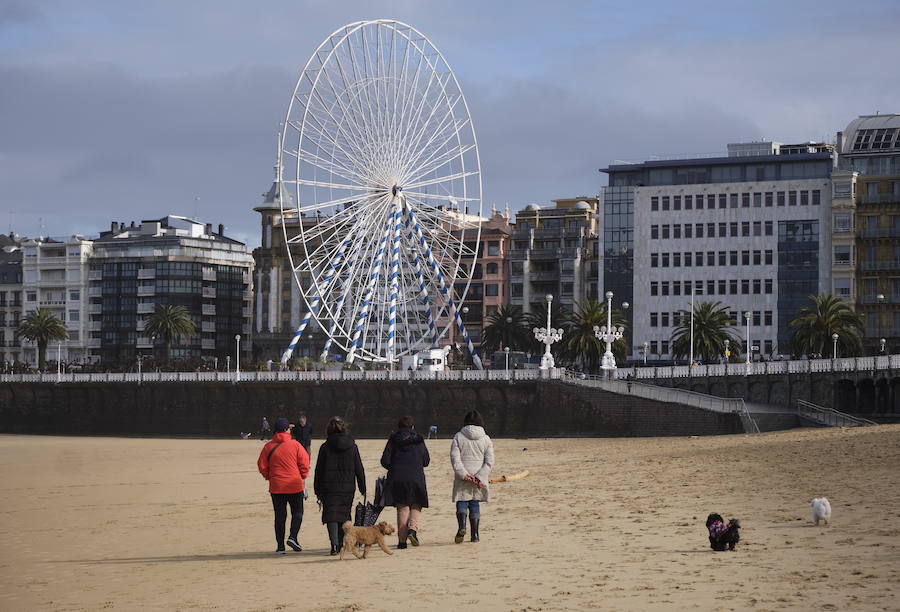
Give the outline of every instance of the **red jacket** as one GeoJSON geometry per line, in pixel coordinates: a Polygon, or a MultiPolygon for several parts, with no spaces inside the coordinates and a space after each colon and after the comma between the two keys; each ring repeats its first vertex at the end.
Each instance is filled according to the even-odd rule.
{"type": "Polygon", "coordinates": [[[257,462],[259,471],[265,479],[269,481],[269,493],[297,493],[304,490],[304,481],[309,474],[310,462],[308,454],[298,441],[292,439],[288,432],[278,432],[273,436],[272,440],[263,447],[257,462]]]}

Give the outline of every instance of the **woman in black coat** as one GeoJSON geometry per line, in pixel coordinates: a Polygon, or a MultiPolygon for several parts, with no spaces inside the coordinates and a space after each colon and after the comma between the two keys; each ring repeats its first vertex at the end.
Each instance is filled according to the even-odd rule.
{"type": "Polygon", "coordinates": [[[398,423],[398,430],[390,436],[383,453],[380,464],[389,472],[384,486],[383,499],[385,506],[396,506],[399,544],[398,548],[403,549],[407,548],[407,537],[413,546],[419,546],[417,531],[422,508],[428,507],[428,497],[424,469],[430,462],[429,453],[422,436],[415,432],[412,416],[403,416],[398,423]]]}
{"type": "Polygon", "coordinates": [[[347,426],[343,419],[336,416],[331,419],[327,427],[327,439],[320,447],[315,467],[314,492],[322,506],[322,522],[327,526],[331,547],[331,555],[337,554],[342,547],[344,534],[341,527],[344,522],[350,520],[351,507],[357,485],[362,496],[366,496],[366,483],[364,470],[358,448],[353,439],[347,432],[347,426]]]}

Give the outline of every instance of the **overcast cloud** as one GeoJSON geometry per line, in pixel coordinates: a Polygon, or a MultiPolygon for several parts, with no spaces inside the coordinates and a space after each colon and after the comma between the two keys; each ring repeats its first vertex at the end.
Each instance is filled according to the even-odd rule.
{"type": "Polygon", "coordinates": [[[377,2],[271,1],[261,3],[208,1],[143,3],[104,1],[65,2],[0,0],[0,223],[24,235],[96,234],[112,220],[129,221],[174,214],[197,215],[201,221],[226,224],[228,233],[255,246],[258,242],[258,215],[251,210],[271,183],[276,133],[300,68],[323,38],[348,21],[395,17],[423,31],[447,57],[466,94],[479,139],[486,206],[508,202],[515,211],[530,202],[547,203],[551,198],[596,194],[606,181],[596,170],[618,159],[638,159],[653,155],[722,152],[727,142],[765,138],[787,142],[828,139],[860,113],[899,112],[900,6],[896,1],[692,2],[643,2],[632,8],[621,2],[377,2]]]}

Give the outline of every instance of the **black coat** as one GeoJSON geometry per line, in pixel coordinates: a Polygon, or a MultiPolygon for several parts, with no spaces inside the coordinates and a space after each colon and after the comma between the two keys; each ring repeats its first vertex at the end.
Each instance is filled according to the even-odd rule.
{"type": "Polygon", "coordinates": [[[312,427],[308,420],[305,425],[301,425],[297,424],[293,429],[293,433],[294,437],[304,448],[308,449],[311,447],[312,435],[312,427]]]}
{"type": "Polygon", "coordinates": [[[366,495],[366,483],[364,470],[358,448],[351,436],[346,433],[336,433],[330,435],[320,447],[315,467],[314,486],[314,493],[322,502],[322,523],[337,522],[342,523],[350,519],[351,507],[357,485],[362,495],[366,495]]]}
{"type": "Polygon", "coordinates": [[[429,452],[421,435],[408,428],[402,428],[389,437],[381,459],[381,464],[388,472],[384,488],[383,501],[385,506],[410,505],[417,505],[423,508],[428,507],[428,497],[424,469],[430,462],[429,452]]]}

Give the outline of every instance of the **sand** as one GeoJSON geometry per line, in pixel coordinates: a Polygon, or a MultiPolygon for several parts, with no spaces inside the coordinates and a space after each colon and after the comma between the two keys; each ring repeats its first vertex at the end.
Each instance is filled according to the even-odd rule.
{"type": "MultiPolygon", "coordinates": [[[[476,607],[487,610],[684,610],[900,610],[900,425],[868,428],[815,430],[702,438],[496,440],[496,475],[530,469],[528,479],[494,486],[494,501],[484,507],[481,543],[454,545],[455,521],[446,438],[428,442],[434,462],[426,471],[432,500],[419,533],[424,545],[387,555],[374,549],[367,560],[329,558],[327,537],[313,504],[308,505],[300,539],[305,551],[275,557],[269,497],[254,465],[261,445],[258,440],[189,440],[0,436],[0,542],[0,610],[196,609],[271,610],[300,606],[306,610],[447,610],[476,607]],[[704,519],[710,511],[743,520],[743,537],[735,553],[709,550],[704,519]],[[828,495],[835,510],[831,527],[813,527],[807,502],[816,495],[828,495]]],[[[377,466],[384,441],[360,441],[370,483],[381,471],[377,466]]]]}

